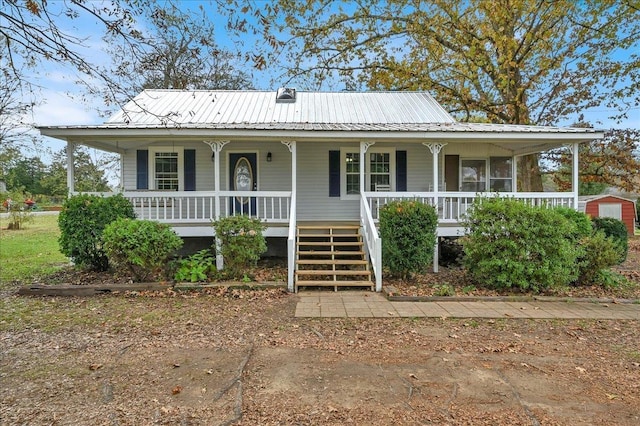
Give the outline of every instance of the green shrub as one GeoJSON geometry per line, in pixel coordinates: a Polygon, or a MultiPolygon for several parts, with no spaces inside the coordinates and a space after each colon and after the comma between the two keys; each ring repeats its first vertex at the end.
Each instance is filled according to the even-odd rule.
{"type": "Polygon", "coordinates": [[[187,281],[192,282],[200,282],[209,280],[209,274],[215,270],[215,259],[209,249],[203,249],[192,255],[178,262],[177,269],[174,277],[176,281],[181,282],[187,281]]]}
{"type": "Polygon", "coordinates": [[[628,233],[625,223],[617,219],[604,217],[595,217],[593,220],[594,229],[603,231],[605,235],[612,238],[616,244],[619,254],[619,258],[618,263],[622,263],[626,260],[628,251],[628,233]]]}
{"type": "Polygon", "coordinates": [[[603,231],[599,230],[588,236],[584,237],[580,240],[580,245],[582,252],[578,260],[580,270],[578,283],[585,285],[598,284],[601,279],[603,271],[617,264],[620,256],[618,247],[616,243],[611,237],[607,237],[603,231]]]}
{"type": "Polygon", "coordinates": [[[405,278],[416,272],[422,272],[433,260],[434,248],[436,241],[437,213],[433,207],[416,201],[396,201],[387,204],[380,209],[380,234],[382,241],[382,252],[383,264],[391,274],[405,278]]]}
{"type": "Polygon", "coordinates": [[[143,281],[161,277],[171,255],[182,246],[183,242],[176,234],[169,225],[153,221],[124,218],[119,218],[106,226],[103,232],[104,250],[113,266],[119,269],[125,269],[133,275],[135,281],[143,281]]]}
{"type": "Polygon", "coordinates": [[[107,225],[118,218],[134,218],[135,216],[132,204],[120,194],[110,197],[101,197],[83,194],[68,198],[64,203],[58,219],[59,226],[61,233],[59,240],[61,252],[69,257],[79,266],[101,271],[107,270],[109,266],[108,258],[103,248],[102,232],[107,225]]]}
{"type": "Polygon", "coordinates": [[[469,211],[464,224],[469,234],[462,239],[465,255],[464,264],[475,281],[491,288],[538,292],[552,287],[568,285],[578,277],[578,267],[576,261],[581,251],[572,239],[577,232],[575,224],[553,209],[528,206],[518,200],[494,198],[481,198],[476,201],[469,211]]]}
{"type": "Polygon", "coordinates": [[[593,225],[590,216],[582,212],[580,212],[572,208],[562,207],[558,207],[554,210],[575,224],[576,230],[574,236],[576,240],[589,236],[593,234],[593,225]]]}
{"type": "Polygon", "coordinates": [[[455,291],[454,287],[447,283],[443,283],[443,284],[433,286],[434,290],[434,295],[442,297],[446,296],[448,297],[455,296],[455,291]]]}
{"type": "Polygon", "coordinates": [[[267,250],[266,241],[262,233],[266,227],[258,219],[254,219],[243,215],[225,217],[217,221],[213,222],[215,233],[221,244],[221,251],[224,261],[224,275],[229,278],[240,279],[247,274],[248,270],[253,269],[256,265],[261,255],[267,250]]]}

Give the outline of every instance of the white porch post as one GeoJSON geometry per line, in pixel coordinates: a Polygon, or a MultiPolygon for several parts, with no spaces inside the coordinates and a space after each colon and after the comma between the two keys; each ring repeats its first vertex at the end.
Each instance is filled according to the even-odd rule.
{"type": "Polygon", "coordinates": [[[513,157],[512,155],[512,192],[516,193],[518,192],[517,183],[518,170],[517,163],[518,157],[514,155],[513,157]]]}
{"type": "Polygon", "coordinates": [[[579,195],[579,143],[574,143],[570,148],[572,155],[572,187],[574,200],[573,203],[573,208],[578,211],[579,195]]]}
{"type": "Polygon", "coordinates": [[[360,160],[360,193],[363,198],[366,187],[365,182],[366,173],[365,175],[365,169],[366,153],[369,147],[375,144],[375,142],[365,142],[361,141],[360,144],[360,156],[359,154],[360,160]]]}
{"type": "MultiPolygon", "coordinates": [[[[439,154],[443,147],[446,146],[446,143],[428,143],[426,142],[422,144],[429,148],[432,154],[433,168],[433,203],[437,213],[438,212],[439,200],[439,154]]],[[[433,267],[433,271],[437,273],[439,269],[438,266],[439,255],[438,250],[438,238],[436,234],[436,241],[434,249],[433,267]]]]}
{"type": "Polygon", "coordinates": [[[296,232],[295,228],[297,223],[297,168],[297,147],[295,141],[281,141],[289,150],[291,154],[291,201],[292,205],[290,209],[291,216],[289,219],[290,226],[287,243],[288,253],[288,272],[287,281],[288,291],[292,293],[295,289],[294,282],[294,275],[296,264],[296,243],[295,236],[296,232]]]}
{"type": "MultiPolygon", "coordinates": [[[[231,141],[226,140],[224,141],[202,141],[206,144],[210,146],[214,157],[214,189],[215,193],[214,200],[214,220],[219,220],[221,211],[220,206],[220,198],[219,194],[220,190],[220,157],[223,147],[231,141]]],[[[223,256],[220,253],[220,240],[215,236],[216,260],[216,267],[223,270],[224,266],[223,256]]]]}
{"type": "Polygon", "coordinates": [[[71,142],[67,142],[66,150],[67,158],[67,184],[69,196],[71,196],[75,190],[75,186],[74,165],[75,161],[74,154],[76,144],[71,142]]]}
{"type": "Polygon", "coordinates": [[[291,187],[292,195],[297,193],[297,150],[295,141],[280,141],[283,145],[287,146],[291,154],[291,171],[292,169],[291,176],[291,187]]]}

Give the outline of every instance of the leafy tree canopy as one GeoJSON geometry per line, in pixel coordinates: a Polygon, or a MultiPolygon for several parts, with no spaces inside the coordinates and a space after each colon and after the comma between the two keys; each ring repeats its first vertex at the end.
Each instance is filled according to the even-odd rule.
{"type": "MultiPolygon", "coordinates": [[[[623,119],[640,104],[640,56],[637,48],[640,38],[640,10],[634,0],[473,0],[467,1],[433,0],[426,2],[395,0],[384,2],[343,2],[279,0],[245,7],[244,11],[258,16],[257,25],[250,19],[229,19],[229,28],[241,34],[251,31],[262,34],[267,43],[262,51],[252,57],[257,68],[279,62],[289,81],[324,86],[339,80],[348,89],[423,90],[431,92],[442,105],[460,120],[479,119],[496,123],[554,125],[576,116],[590,107],[604,107],[612,110],[613,119],[623,119]]],[[[520,164],[522,190],[541,190],[537,157],[526,156],[520,164]]],[[[241,8],[222,7],[232,15],[241,8]]]]}

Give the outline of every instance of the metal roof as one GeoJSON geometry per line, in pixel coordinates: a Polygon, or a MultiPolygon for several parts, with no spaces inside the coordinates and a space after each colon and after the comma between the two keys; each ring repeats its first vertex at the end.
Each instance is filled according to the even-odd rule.
{"type": "Polygon", "coordinates": [[[113,122],[108,122],[104,125],[41,126],[37,128],[42,129],[60,129],[93,130],[108,129],[119,130],[163,129],[170,128],[212,130],[271,130],[294,131],[335,131],[358,132],[446,132],[469,133],[529,133],[552,134],[571,134],[575,133],[586,134],[603,132],[592,128],[581,128],[546,126],[475,123],[458,122],[448,123],[396,123],[392,124],[378,123],[283,123],[279,122],[269,123],[212,123],[200,124],[190,123],[182,124],[173,122],[152,124],[113,122]]]}
{"type": "Polygon", "coordinates": [[[276,102],[277,91],[210,91],[188,90],[145,90],[105,122],[107,126],[124,124],[128,127],[146,126],[237,128],[294,129],[309,129],[334,130],[366,129],[377,130],[388,125],[443,124],[456,122],[427,92],[314,92],[296,91],[295,102],[276,102]]]}

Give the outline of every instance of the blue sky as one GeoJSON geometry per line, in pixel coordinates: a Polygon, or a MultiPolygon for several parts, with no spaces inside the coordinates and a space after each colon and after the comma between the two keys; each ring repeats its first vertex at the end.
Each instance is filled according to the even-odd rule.
{"type": "MultiPolygon", "coordinates": [[[[53,63],[43,62],[40,66],[31,71],[30,79],[38,85],[32,95],[41,102],[34,110],[33,116],[26,119],[38,125],[76,125],[99,124],[105,120],[96,112],[99,105],[99,100],[94,104],[85,104],[80,99],[83,93],[83,88],[76,83],[77,76],[73,70],[53,63]]],[[[98,62],[105,61],[105,55],[101,53],[103,46],[101,27],[90,20],[77,19],[73,21],[60,20],[60,24],[69,32],[85,39],[85,55],[93,61],[98,62]]],[[[614,127],[628,127],[640,129],[640,108],[636,107],[629,111],[629,118],[621,123],[614,123],[607,118],[613,111],[603,106],[585,111],[585,118],[597,127],[605,128],[614,127]]],[[[269,72],[261,72],[253,70],[255,88],[264,89],[273,89],[269,72]]],[[[217,38],[216,42],[221,46],[232,50],[237,49],[225,32],[223,22],[216,23],[217,38]]],[[[64,147],[65,143],[52,139],[46,138],[45,145],[55,152],[64,147]]],[[[183,1],[182,6],[194,9],[201,3],[207,5],[207,2],[190,1],[183,1]]],[[[248,39],[244,41],[248,45],[261,41],[248,39]]],[[[55,0],[48,3],[55,5],[55,0]]],[[[567,122],[560,125],[571,125],[567,122]]]]}

